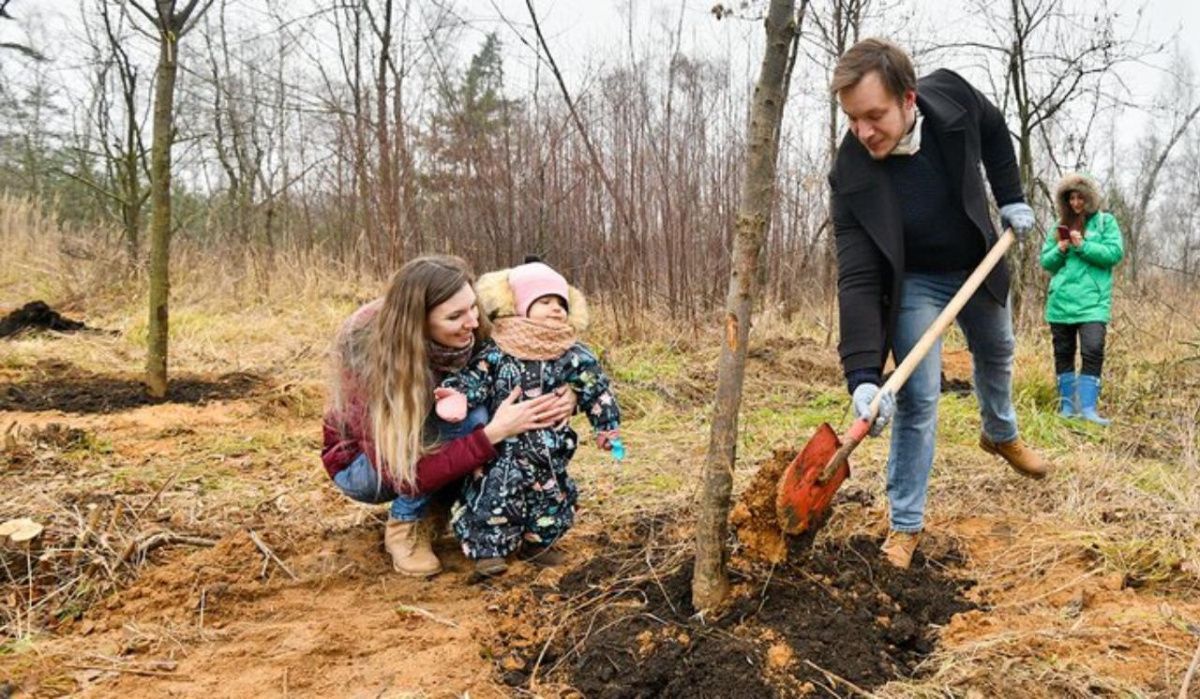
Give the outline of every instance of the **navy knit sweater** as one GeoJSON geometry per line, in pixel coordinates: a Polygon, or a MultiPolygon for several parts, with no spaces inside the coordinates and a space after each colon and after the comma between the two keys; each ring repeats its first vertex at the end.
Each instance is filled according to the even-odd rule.
{"type": "Polygon", "coordinates": [[[983,259],[986,250],[984,238],[968,217],[962,203],[958,188],[949,176],[936,135],[927,119],[923,121],[920,150],[914,155],[892,155],[882,161],[900,203],[902,213],[906,272],[942,273],[972,269],[983,259]]]}

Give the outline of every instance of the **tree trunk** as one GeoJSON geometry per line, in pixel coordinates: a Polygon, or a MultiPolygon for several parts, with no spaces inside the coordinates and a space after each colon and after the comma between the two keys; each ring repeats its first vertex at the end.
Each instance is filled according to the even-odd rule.
{"type": "Polygon", "coordinates": [[[163,32],[160,36],[160,50],[155,91],[151,169],[151,191],[152,213],[149,230],[150,246],[149,275],[149,316],[146,382],[150,395],[157,398],[165,397],[167,388],[169,263],[169,251],[171,232],[171,161],[170,150],[173,138],[173,102],[177,71],[177,38],[175,32],[163,32]]]}
{"type": "Polygon", "coordinates": [[[692,588],[693,606],[699,610],[714,609],[724,600],[729,588],[725,543],[748,338],[750,329],[752,302],[759,292],[757,267],[771,216],[778,145],[776,134],[780,124],[784,98],[784,81],[791,39],[795,30],[794,0],[771,0],[766,24],[767,42],[751,109],[746,158],[746,171],[737,220],[726,307],[724,339],[718,369],[718,383],[696,529],[696,558],[692,588]]]}

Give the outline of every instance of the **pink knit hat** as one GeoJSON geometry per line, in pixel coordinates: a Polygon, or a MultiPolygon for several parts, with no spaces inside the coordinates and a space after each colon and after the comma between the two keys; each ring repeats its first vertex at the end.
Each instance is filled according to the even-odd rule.
{"type": "Polygon", "coordinates": [[[517,314],[527,317],[529,308],[538,298],[548,295],[557,295],[562,299],[565,307],[568,302],[568,284],[564,277],[546,264],[539,262],[533,262],[514,267],[509,271],[508,280],[513,292],[517,314]]]}

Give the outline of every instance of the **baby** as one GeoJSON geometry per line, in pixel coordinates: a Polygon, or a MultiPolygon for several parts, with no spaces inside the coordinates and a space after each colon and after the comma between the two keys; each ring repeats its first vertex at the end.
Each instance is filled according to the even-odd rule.
{"type": "MultiPolygon", "coordinates": [[[[552,268],[538,261],[481,276],[476,286],[484,312],[493,320],[492,337],[462,371],[447,378],[436,391],[438,416],[449,422],[461,420],[469,408],[485,405],[491,413],[517,387],[529,399],[566,385],[573,389],[602,449],[620,449],[618,405],[596,356],[576,338],[587,323],[585,297],[552,268]]],[[[578,491],[566,468],[576,449],[578,436],[569,426],[524,432],[497,445],[498,455],[486,470],[469,477],[452,513],[452,525],[466,555],[475,562],[476,573],[486,576],[498,575],[508,569],[504,557],[513,552],[539,565],[555,565],[563,560],[560,552],[550,548],[572,526],[578,491]]]]}

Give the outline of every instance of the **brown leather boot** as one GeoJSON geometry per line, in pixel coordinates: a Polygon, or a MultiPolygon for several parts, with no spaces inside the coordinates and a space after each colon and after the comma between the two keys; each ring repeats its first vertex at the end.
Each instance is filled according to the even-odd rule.
{"type": "Polygon", "coordinates": [[[896,568],[909,569],[914,554],[920,539],[921,532],[901,532],[894,530],[890,530],[880,550],[888,562],[896,568]]]}
{"type": "Polygon", "coordinates": [[[404,575],[416,577],[427,577],[439,573],[442,569],[441,563],[432,550],[433,529],[427,519],[412,521],[401,521],[389,518],[386,524],[384,539],[385,550],[391,555],[394,570],[404,575]]]}
{"type": "Polygon", "coordinates": [[[1035,479],[1043,479],[1049,472],[1050,466],[1038,453],[1024,443],[1019,437],[1011,441],[1001,443],[993,442],[985,435],[981,435],[979,445],[985,452],[999,456],[1005,460],[1019,473],[1024,476],[1035,479]]]}

